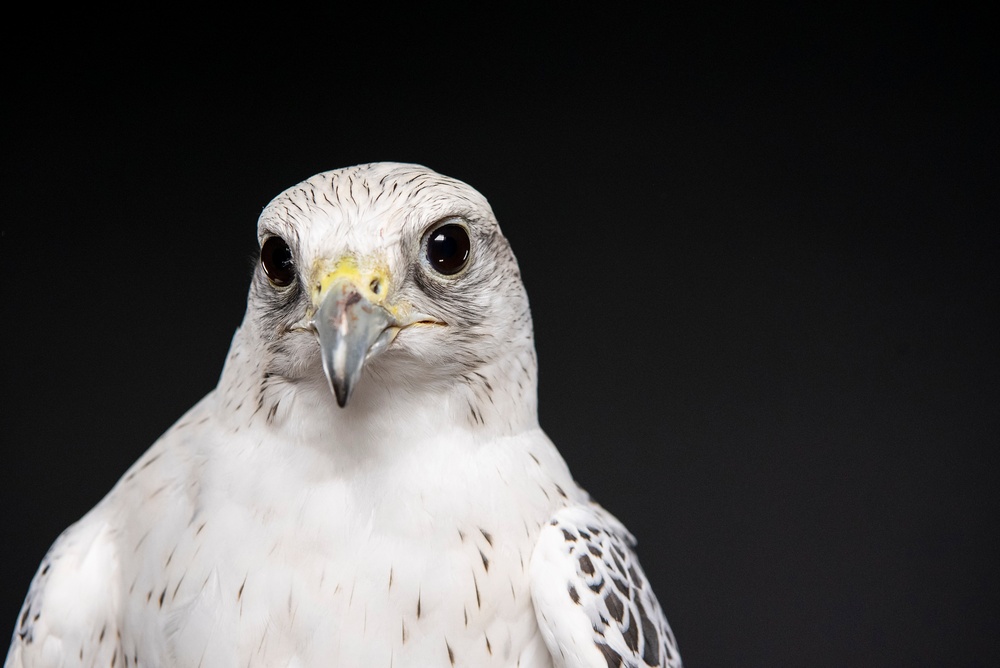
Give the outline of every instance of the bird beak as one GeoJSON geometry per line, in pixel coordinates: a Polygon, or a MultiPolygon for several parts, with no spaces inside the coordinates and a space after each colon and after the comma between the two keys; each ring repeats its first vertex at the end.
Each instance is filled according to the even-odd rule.
{"type": "Polygon", "coordinates": [[[395,317],[379,303],[379,278],[370,279],[367,284],[357,270],[345,271],[338,269],[322,278],[316,297],[318,307],[310,324],[319,341],[324,371],[340,407],[345,406],[362,373],[365,361],[383,350],[392,342],[399,330],[399,325],[395,317]]]}

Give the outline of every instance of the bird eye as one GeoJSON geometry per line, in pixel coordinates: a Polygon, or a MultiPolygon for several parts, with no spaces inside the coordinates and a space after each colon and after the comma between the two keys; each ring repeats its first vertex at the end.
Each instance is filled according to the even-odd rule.
{"type": "Polygon", "coordinates": [[[290,285],[295,277],[295,270],[292,253],[287,243],[281,237],[273,236],[265,240],[261,248],[260,259],[261,265],[269,280],[278,287],[284,287],[290,285]]]}
{"type": "Polygon", "coordinates": [[[439,273],[445,275],[451,275],[460,271],[466,264],[469,258],[471,243],[467,230],[460,224],[449,223],[435,229],[428,235],[426,242],[426,257],[431,266],[439,273]]]}

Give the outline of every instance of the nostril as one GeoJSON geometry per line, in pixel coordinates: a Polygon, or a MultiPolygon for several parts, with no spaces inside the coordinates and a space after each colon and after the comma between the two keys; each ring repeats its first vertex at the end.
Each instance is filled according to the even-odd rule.
{"type": "Polygon", "coordinates": [[[381,284],[378,278],[373,278],[370,284],[370,288],[373,294],[377,295],[380,294],[381,284]]]}

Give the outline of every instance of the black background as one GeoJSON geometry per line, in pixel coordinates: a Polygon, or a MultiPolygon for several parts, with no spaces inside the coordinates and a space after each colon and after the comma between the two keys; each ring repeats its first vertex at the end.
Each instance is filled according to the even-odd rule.
{"type": "Polygon", "coordinates": [[[42,14],[8,22],[3,58],[0,244],[2,295],[4,571],[0,580],[0,617],[12,624],[35,567],[55,536],[101,498],[133,460],[216,382],[233,331],[241,320],[255,246],[255,218],[272,196],[316,172],[377,159],[419,162],[469,183],[487,195],[518,256],[533,307],[540,364],[540,419],[582,484],[630,527],[689,666],[843,665],[996,665],[1000,659],[996,470],[998,437],[997,255],[998,243],[996,60],[986,17],[926,4],[893,9],[682,10],[533,10],[515,15],[481,7],[466,15],[336,7],[226,16],[42,14]]]}

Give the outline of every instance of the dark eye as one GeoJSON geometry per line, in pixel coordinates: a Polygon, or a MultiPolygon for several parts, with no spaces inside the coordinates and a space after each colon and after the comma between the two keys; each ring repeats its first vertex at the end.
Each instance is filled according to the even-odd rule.
{"type": "Polygon", "coordinates": [[[470,241],[467,230],[463,226],[456,224],[446,224],[434,230],[428,235],[426,243],[426,255],[429,263],[437,272],[446,275],[451,275],[457,273],[466,265],[470,252],[470,241]]]}
{"type": "Polygon", "coordinates": [[[271,236],[262,245],[260,257],[261,265],[269,280],[277,286],[282,287],[290,285],[295,280],[295,269],[291,251],[287,243],[281,237],[271,236]]]}

